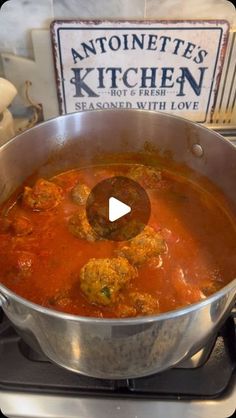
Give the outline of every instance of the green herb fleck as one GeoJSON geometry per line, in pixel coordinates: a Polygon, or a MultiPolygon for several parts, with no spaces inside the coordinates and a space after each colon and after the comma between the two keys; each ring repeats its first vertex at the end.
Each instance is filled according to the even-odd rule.
{"type": "Polygon", "coordinates": [[[110,299],[111,295],[109,287],[106,286],[101,289],[101,293],[107,298],[110,299]]]}

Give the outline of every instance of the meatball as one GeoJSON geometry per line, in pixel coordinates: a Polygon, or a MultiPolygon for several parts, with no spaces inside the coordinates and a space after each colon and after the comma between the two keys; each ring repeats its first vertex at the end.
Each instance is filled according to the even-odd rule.
{"type": "Polygon", "coordinates": [[[73,214],[69,220],[68,225],[69,230],[71,234],[78,238],[84,239],[91,242],[98,240],[99,240],[99,237],[90,225],[87,219],[85,211],[77,211],[77,212],[73,214]]]}
{"type": "Polygon", "coordinates": [[[130,304],[126,304],[122,302],[116,306],[115,311],[118,318],[122,318],[133,317],[137,316],[137,312],[135,308],[134,307],[129,305],[130,304]]]}
{"type": "Polygon", "coordinates": [[[129,177],[135,181],[139,182],[144,188],[153,189],[155,189],[157,185],[160,181],[162,178],[161,171],[153,167],[141,165],[134,165],[136,166],[132,167],[128,174],[129,177]]]}
{"type": "Polygon", "coordinates": [[[31,222],[27,217],[21,216],[17,216],[19,217],[15,217],[11,223],[11,228],[13,232],[16,236],[26,236],[32,233],[33,229],[33,227],[31,222]]]}
{"type": "Polygon", "coordinates": [[[154,257],[157,257],[166,250],[166,245],[164,240],[160,233],[156,232],[153,228],[149,227],[145,227],[145,229],[138,235],[123,246],[118,250],[118,255],[127,258],[130,263],[137,266],[141,265],[145,263],[154,257]]]}
{"type": "Polygon", "coordinates": [[[87,185],[78,183],[72,190],[71,193],[72,200],[76,203],[80,205],[85,205],[88,197],[90,193],[90,189],[87,185]]]}
{"type": "Polygon", "coordinates": [[[137,272],[135,268],[129,264],[129,263],[126,259],[118,257],[119,258],[94,259],[90,259],[87,264],[84,265],[80,273],[80,286],[83,293],[91,303],[104,306],[113,305],[119,301],[120,293],[130,282],[133,279],[137,276],[137,272]]]}
{"type": "Polygon", "coordinates": [[[136,311],[136,315],[149,315],[154,314],[159,312],[159,304],[158,299],[154,298],[154,297],[147,293],[134,292],[129,294],[131,307],[132,306],[136,311]]]}
{"type": "Polygon", "coordinates": [[[8,233],[10,229],[11,225],[11,221],[5,216],[1,217],[0,218],[0,234],[8,233]]]}
{"type": "Polygon", "coordinates": [[[3,259],[3,254],[1,254],[0,261],[0,268],[3,273],[4,271],[4,277],[5,277],[12,282],[15,283],[20,279],[24,279],[29,277],[32,275],[35,263],[36,263],[36,255],[29,251],[16,251],[6,254],[3,259]],[[7,264],[7,269],[5,268],[7,264]]]}
{"type": "Polygon", "coordinates": [[[62,201],[63,191],[61,187],[52,182],[48,181],[44,179],[38,179],[33,188],[26,186],[24,190],[23,197],[23,204],[28,207],[36,211],[40,211],[53,209],[55,207],[62,201]]]}
{"type": "Polygon", "coordinates": [[[19,215],[21,216],[17,216],[12,220],[6,217],[0,218],[0,233],[4,233],[13,232],[14,235],[19,236],[25,236],[31,234],[33,230],[33,227],[31,221],[26,217],[19,215]]]}
{"type": "Polygon", "coordinates": [[[117,317],[121,318],[128,317],[135,317],[141,315],[150,315],[155,314],[159,312],[159,303],[158,299],[154,297],[147,293],[143,293],[136,291],[129,293],[128,297],[129,299],[128,303],[124,303],[121,298],[121,300],[117,306],[116,311],[117,317]]]}
{"type": "Polygon", "coordinates": [[[36,260],[36,258],[35,254],[32,253],[27,251],[23,251],[16,253],[17,267],[19,271],[20,275],[21,275],[24,277],[26,277],[32,274],[32,272],[33,266],[36,260]]]}
{"type": "Polygon", "coordinates": [[[58,291],[57,293],[48,299],[47,304],[48,305],[53,307],[62,308],[62,309],[67,307],[67,306],[71,304],[72,300],[70,295],[70,291],[69,289],[65,289],[65,290],[58,291]]]}

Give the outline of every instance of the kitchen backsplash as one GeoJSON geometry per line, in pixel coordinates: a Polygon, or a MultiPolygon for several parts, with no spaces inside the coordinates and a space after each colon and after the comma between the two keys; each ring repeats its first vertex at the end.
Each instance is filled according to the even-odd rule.
{"type": "Polygon", "coordinates": [[[152,20],[165,19],[226,19],[230,24],[230,34],[222,76],[217,97],[216,111],[209,121],[213,124],[236,124],[236,108],[235,104],[236,90],[236,13],[232,3],[224,0],[111,0],[42,0],[38,1],[32,0],[10,0],[3,5],[0,12],[0,76],[6,77],[15,84],[20,94],[23,95],[24,81],[28,80],[32,82],[30,93],[33,100],[42,104],[45,119],[58,115],[58,107],[54,69],[49,28],[50,22],[55,19],[105,19],[114,20],[125,19],[129,20],[142,19],[152,20]]]}
{"type": "Polygon", "coordinates": [[[32,0],[10,0],[3,5],[0,12],[0,53],[4,52],[16,54],[21,56],[33,58],[33,48],[30,33],[31,29],[38,29],[49,28],[50,22],[54,19],[152,19],[225,19],[236,26],[236,13],[233,4],[225,0],[120,0],[42,0],[38,1],[32,0]]]}

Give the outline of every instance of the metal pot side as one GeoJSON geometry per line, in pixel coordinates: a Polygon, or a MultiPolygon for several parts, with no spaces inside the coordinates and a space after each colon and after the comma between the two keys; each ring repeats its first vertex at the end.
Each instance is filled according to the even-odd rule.
{"type": "MultiPolygon", "coordinates": [[[[236,288],[236,279],[218,292],[199,303],[174,311],[159,315],[129,319],[109,319],[87,318],[57,312],[32,303],[18,296],[0,284],[0,302],[4,311],[25,341],[36,350],[40,350],[52,361],[70,370],[93,377],[115,379],[135,378],[152,374],[173,366],[198,351],[217,330],[228,314],[235,300],[236,288]]],[[[161,113],[133,110],[127,111],[107,111],[85,112],[63,116],[46,122],[21,134],[0,148],[0,179],[1,201],[5,200],[26,178],[37,171],[39,175],[52,175],[59,171],[94,163],[103,154],[127,152],[138,152],[145,149],[149,152],[152,147],[157,148],[160,154],[170,153],[177,162],[187,164],[197,174],[206,176],[211,180],[236,204],[236,194],[234,190],[236,182],[236,149],[221,136],[201,126],[180,118],[161,113]]]]}

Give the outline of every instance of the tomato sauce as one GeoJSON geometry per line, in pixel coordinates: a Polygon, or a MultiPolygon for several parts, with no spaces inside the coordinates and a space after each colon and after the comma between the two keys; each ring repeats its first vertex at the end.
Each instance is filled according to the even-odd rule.
{"type": "Polygon", "coordinates": [[[70,198],[72,190],[78,182],[92,188],[100,181],[108,177],[117,175],[128,176],[132,164],[114,164],[109,166],[97,166],[65,172],[54,177],[50,180],[60,188],[61,198],[59,203],[44,210],[35,210],[22,203],[22,192],[2,205],[2,213],[0,225],[0,279],[2,283],[17,294],[42,306],[77,315],[97,317],[117,317],[130,315],[121,312],[122,306],[130,303],[129,298],[130,291],[144,293],[158,300],[158,312],[166,312],[198,301],[217,291],[234,278],[236,274],[236,231],[233,218],[212,193],[175,172],[163,170],[156,187],[146,188],[151,204],[151,216],[148,224],[155,231],[159,231],[165,242],[166,250],[157,258],[136,266],[137,274],[122,291],[122,304],[118,310],[118,305],[101,306],[90,302],[80,287],[80,270],[92,258],[104,259],[116,257],[123,243],[106,240],[89,241],[73,235],[68,228],[69,219],[78,209],[78,204],[70,198]],[[21,231],[28,227],[27,234],[21,231]]]}

